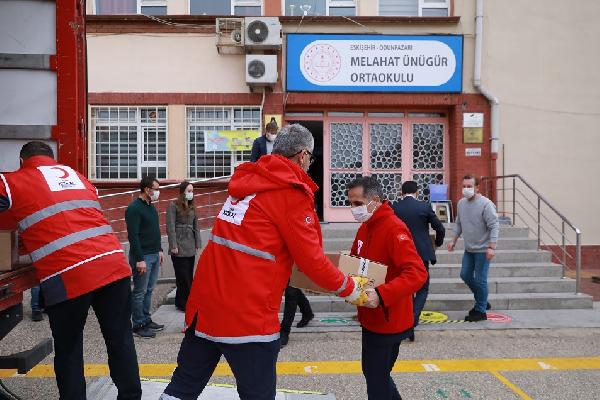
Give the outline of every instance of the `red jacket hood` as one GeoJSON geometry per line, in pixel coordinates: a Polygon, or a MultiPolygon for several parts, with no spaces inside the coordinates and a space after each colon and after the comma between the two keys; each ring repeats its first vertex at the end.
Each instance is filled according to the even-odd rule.
{"type": "Polygon", "coordinates": [[[236,168],[228,187],[228,191],[231,196],[238,199],[243,198],[251,194],[273,190],[278,190],[291,187],[298,188],[303,190],[312,197],[317,189],[319,188],[302,168],[288,159],[278,155],[264,155],[255,163],[245,163],[236,168]]]}
{"type": "Polygon", "coordinates": [[[33,156],[23,161],[22,169],[23,168],[35,167],[42,166],[57,165],[57,163],[53,158],[46,156],[33,156]]]}
{"type": "Polygon", "coordinates": [[[381,206],[375,211],[371,217],[365,224],[368,229],[374,229],[378,225],[380,221],[385,220],[392,217],[396,217],[396,216],[388,201],[384,200],[381,206]]]}

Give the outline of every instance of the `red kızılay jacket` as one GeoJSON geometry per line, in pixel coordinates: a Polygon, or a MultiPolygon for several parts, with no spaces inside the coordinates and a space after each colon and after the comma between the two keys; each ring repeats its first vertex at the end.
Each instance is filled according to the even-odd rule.
{"type": "Polygon", "coordinates": [[[351,250],[352,255],[368,259],[388,266],[385,283],[376,288],[384,304],[374,309],[358,307],[358,315],[361,326],[369,331],[382,334],[394,334],[403,332],[413,327],[413,294],[421,288],[427,279],[427,273],[422,260],[417,252],[410,232],[406,225],[397,217],[386,200],[374,213],[369,220],[361,225],[358,231],[351,250]]]}
{"type": "Polygon", "coordinates": [[[195,319],[195,335],[217,342],[233,344],[256,342],[270,342],[278,339],[280,326],[278,315],[282,294],[290,278],[292,263],[296,263],[303,272],[322,287],[335,292],[341,296],[348,296],[354,289],[354,282],[337,269],[323,253],[320,224],[314,209],[314,191],[318,188],[307,174],[297,165],[278,155],[265,155],[256,163],[245,163],[237,168],[228,186],[229,197],[216,218],[206,247],[200,257],[186,308],[186,326],[191,326],[195,319]]]}
{"type": "Polygon", "coordinates": [[[22,167],[17,171],[0,175],[0,197],[8,200],[8,209],[0,209],[0,226],[12,229],[17,225],[24,248],[31,257],[44,294],[46,307],[82,295],[113,282],[131,275],[131,269],[126,260],[121,246],[101,210],[95,187],[81,175],[70,167],[58,164],[51,157],[35,156],[25,160],[22,167]]]}

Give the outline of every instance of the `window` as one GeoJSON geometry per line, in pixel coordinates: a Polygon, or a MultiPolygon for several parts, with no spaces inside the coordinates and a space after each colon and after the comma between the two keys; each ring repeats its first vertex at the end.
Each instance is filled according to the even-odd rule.
{"type": "Polygon", "coordinates": [[[356,0],[283,0],[284,12],[285,16],[300,16],[305,15],[310,16],[319,15],[342,16],[356,16],[356,0]]]}
{"type": "Polygon", "coordinates": [[[100,15],[125,14],[137,14],[137,0],[95,0],[95,14],[100,15]]]}
{"type": "Polygon", "coordinates": [[[425,17],[438,16],[448,17],[450,8],[450,0],[379,0],[379,15],[384,16],[421,16],[425,17]]]}
{"type": "Polygon", "coordinates": [[[262,16],[262,0],[234,0],[232,1],[234,13],[233,14],[237,16],[262,16]]]}
{"type": "Polygon", "coordinates": [[[195,15],[225,15],[248,16],[258,16],[262,15],[262,0],[190,0],[190,14],[195,15]]]}
{"type": "Polygon", "coordinates": [[[250,160],[250,151],[236,152],[204,152],[204,132],[211,130],[222,130],[261,129],[261,107],[227,107],[197,106],[187,108],[188,155],[189,159],[189,164],[188,174],[190,178],[210,178],[231,175],[235,166],[239,163],[250,160]]]}
{"type": "Polygon", "coordinates": [[[162,179],[166,178],[167,154],[167,128],[166,107],[93,107],[91,111],[92,116],[90,169],[92,179],[125,179],[136,180],[145,175],[153,175],[162,179]]]}
{"type": "Polygon", "coordinates": [[[140,14],[138,13],[149,15],[167,15],[167,0],[95,0],[95,14],[100,15],[125,14],[140,14]]]}
{"type": "Polygon", "coordinates": [[[167,15],[167,0],[138,0],[138,13],[149,15],[167,15]]]}

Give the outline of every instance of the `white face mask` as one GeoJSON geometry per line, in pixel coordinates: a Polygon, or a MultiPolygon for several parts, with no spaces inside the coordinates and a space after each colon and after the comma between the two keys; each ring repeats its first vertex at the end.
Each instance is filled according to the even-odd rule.
{"type": "Polygon", "coordinates": [[[277,137],[277,134],[273,134],[267,133],[266,136],[267,136],[267,140],[271,142],[274,142],[277,137]]]}
{"type": "Polygon", "coordinates": [[[368,221],[373,214],[372,212],[368,212],[368,207],[372,202],[372,201],[365,205],[364,205],[352,208],[351,209],[352,214],[356,221],[362,223],[368,221]]]}
{"type": "Polygon", "coordinates": [[[160,191],[158,190],[154,190],[152,196],[149,198],[154,202],[158,200],[160,195],[160,191]]]}
{"type": "Polygon", "coordinates": [[[194,198],[193,192],[186,192],[185,194],[185,198],[188,202],[189,201],[193,200],[193,196],[194,198]]]}
{"type": "Polygon", "coordinates": [[[472,198],[475,194],[475,189],[473,188],[463,188],[462,192],[464,197],[468,199],[472,198]]]}

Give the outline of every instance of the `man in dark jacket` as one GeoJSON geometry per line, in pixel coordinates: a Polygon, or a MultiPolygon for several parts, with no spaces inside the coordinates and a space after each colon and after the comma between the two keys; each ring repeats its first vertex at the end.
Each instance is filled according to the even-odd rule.
{"type": "Polygon", "coordinates": [[[255,163],[263,155],[271,154],[275,140],[277,137],[278,131],[278,127],[277,123],[273,117],[270,122],[266,124],[265,129],[265,134],[258,138],[254,140],[251,152],[251,156],[250,161],[255,163]]]}
{"type": "Polygon", "coordinates": [[[358,316],[362,329],[362,369],[366,379],[368,400],[400,400],[401,398],[390,374],[398,356],[400,343],[412,334],[413,322],[413,294],[426,282],[427,273],[414,245],[409,228],[395,216],[388,202],[383,200],[383,189],[375,178],[367,176],[355,180],[348,187],[348,198],[352,207],[351,211],[356,221],[362,223],[358,231],[351,250],[351,255],[374,261],[387,266],[385,282],[374,289],[366,289],[368,300],[363,307],[358,307],[358,316]]]}
{"type": "MultiPolygon", "coordinates": [[[[430,204],[422,201],[417,200],[418,194],[418,186],[416,182],[412,181],[405,181],[402,186],[402,191],[403,199],[395,203],[392,207],[395,213],[408,227],[412,235],[417,251],[422,259],[428,273],[427,280],[423,286],[415,295],[413,303],[414,311],[414,327],[418,325],[420,314],[425,304],[428,295],[429,287],[429,264],[436,264],[436,258],[432,243],[429,234],[429,225],[433,228],[436,234],[435,241],[435,246],[440,247],[443,243],[445,235],[445,228],[437,217],[430,204]]],[[[409,340],[414,341],[414,332],[409,340]]]]}

